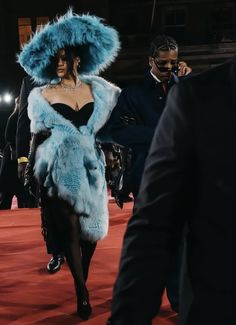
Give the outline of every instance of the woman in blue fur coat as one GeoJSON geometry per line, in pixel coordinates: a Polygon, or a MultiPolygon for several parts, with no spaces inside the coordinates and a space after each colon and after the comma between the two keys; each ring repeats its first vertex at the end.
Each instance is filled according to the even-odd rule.
{"type": "Polygon", "coordinates": [[[28,115],[31,121],[31,133],[43,136],[43,142],[37,147],[34,165],[34,175],[40,185],[42,200],[48,211],[47,222],[64,252],[75,283],[77,298],[77,314],[84,319],[88,319],[91,313],[88,291],[85,284],[85,276],[83,268],[85,259],[88,268],[92,254],[86,257],[86,244],[90,247],[107,234],[108,226],[108,210],[104,158],[103,153],[96,144],[96,136],[108,120],[112,110],[116,103],[120,91],[118,87],[95,75],[109,65],[115,58],[119,49],[118,34],[114,29],[103,24],[98,17],[86,15],[79,16],[69,11],[66,15],[60,18],[55,22],[46,26],[40,31],[34,35],[30,42],[26,44],[19,56],[19,63],[36,82],[48,83],[46,86],[34,88],[29,97],[28,115]]]}

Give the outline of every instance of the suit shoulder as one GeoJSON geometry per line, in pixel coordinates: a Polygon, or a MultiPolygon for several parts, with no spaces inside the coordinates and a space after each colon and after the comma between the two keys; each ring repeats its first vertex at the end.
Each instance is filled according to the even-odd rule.
{"type": "Polygon", "coordinates": [[[180,85],[198,86],[203,86],[205,87],[218,84],[224,83],[229,79],[229,75],[232,64],[231,60],[219,65],[218,65],[203,72],[197,74],[193,74],[188,77],[181,80],[180,85]]]}
{"type": "Polygon", "coordinates": [[[124,95],[129,95],[136,94],[142,92],[144,88],[144,84],[143,80],[139,80],[137,81],[136,81],[130,84],[123,88],[121,93],[126,94],[124,95]]]}

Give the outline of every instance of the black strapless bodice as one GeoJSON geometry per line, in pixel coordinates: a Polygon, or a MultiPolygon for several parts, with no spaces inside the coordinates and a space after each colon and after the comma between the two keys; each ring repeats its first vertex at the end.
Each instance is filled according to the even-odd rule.
{"type": "Polygon", "coordinates": [[[79,110],[77,112],[68,105],[63,103],[55,103],[50,105],[60,114],[65,118],[73,123],[76,128],[77,128],[83,125],[86,125],[89,119],[93,112],[94,106],[94,102],[90,102],[86,104],[79,110]]]}

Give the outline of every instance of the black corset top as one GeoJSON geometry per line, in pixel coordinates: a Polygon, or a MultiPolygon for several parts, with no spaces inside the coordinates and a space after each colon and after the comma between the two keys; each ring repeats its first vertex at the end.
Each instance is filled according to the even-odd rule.
{"type": "Polygon", "coordinates": [[[50,105],[60,114],[66,119],[71,121],[76,128],[78,128],[83,125],[86,125],[89,119],[93,112],[94,106],[94,102],[89,102],[77,111],[73,109],[68,105],[63,103],[55,103],[50,105]]]}

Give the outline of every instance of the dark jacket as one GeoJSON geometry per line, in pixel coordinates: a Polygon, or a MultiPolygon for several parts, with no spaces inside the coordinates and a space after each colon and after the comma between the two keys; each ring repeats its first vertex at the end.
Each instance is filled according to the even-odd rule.
{"type": "Polygon", "coordinates": [[[11,152],[11,158],[12,160],[16,160],[16,134],[18,115],[18,109],[17,109],[9,116],[6,127],[5,132],[5,136],[6,144],[9,145],[11,152]]]}
{"type": "Polygon", "coordinates": [[[28,98],[29,94],[33,88],[37,86],[31,79],[29,76],[28,76],[23,79],[20,94],[19,114],[17,126],[16,141],[17,158],[24,157],[28,157],[29,150],[30,146],[31,133],[30,132],[30,121],[28,115],[27,109],[28,105],[28,98]]]}
{"type": "Polygon", "coordinates": [[[145,168],[140,191],[134,210],[134,214],[129,223],[125,236],[119,274],[115,285],[112,309],[112,325],[149,325],[159,309],[168,273],[171,258],[179,244],[183,227],[187,223],[189,230],[187,238],[187,253],[186,257],[191,288],[193,299],[188,307],[189,301],[182,300],[182,309],[185,313],[179,315],[187,318],[180,324],[191,325],[235,325],[234,303],[235,275],[233,266],[235,262],[235,245],[233,238],[235,231],[236,191],[236,152],[235,148],[236,132],[236,61],[232,61],[182,82],[170,91],[167,104],[154,136],[145,168]]]}
{"type": "MultiPolygon", "coordinates": [[[[14,194],[19,197],[24,195],[24,189],[23,185],[19,180],[17,174],[16,146],[16,130],[17,124],[18,112],[19,111],[15,110],[8,119],[5,131],[5,138],[6,144],[3,152],[3,156],[1,168],[0,173],[0,191],[6,195],[13,196],[14,194]]],[[[8,203],[11,204],[11,199],[8,203]]],[[[10,208],[10,204],[9,206],[8,208],[10,208]]]]}
{"type": "Polygon", "coordinates": [[[155,80],[149,70],[145,75],[144,79],[122,90],[122,91],[117,104],[111,116],[109,123],[114,142],[129,148],[133,149],[133,178],[131,176],[133,191],[137,193],[143,170],[145,161],[150,145],[156,127],[164,108],[168,91],[174,84],[178,82],[178,78],[174,74],[165,93],[161,83],[155,80]]]}

